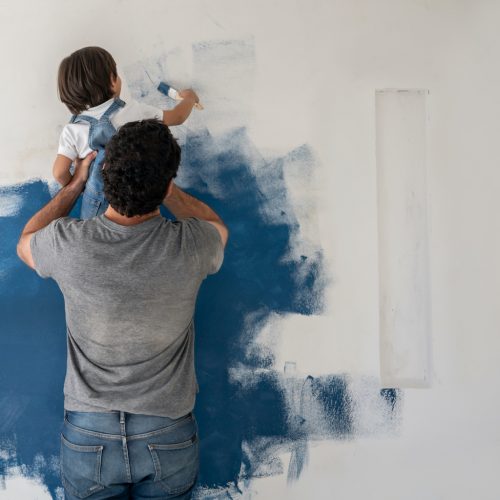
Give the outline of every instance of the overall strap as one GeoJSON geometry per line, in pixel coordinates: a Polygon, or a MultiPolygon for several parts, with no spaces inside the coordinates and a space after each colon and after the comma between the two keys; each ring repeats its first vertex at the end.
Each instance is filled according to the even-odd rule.
{"type": "Polygon", "coordinates": [[[90,116],[84,115],[73,115],[70,121],[70,123],[78,123],[84,121],[88,122],[91,125],[96,124],[98,120],[90,116]]]}
{"type": "Polygon", "coordinates": [[[117,97],[113,102],[103,114],[100,119],[107,118],[108,118],[115,112],[119,109],[124,107],[126,103],[124,101],[117,97]]]}

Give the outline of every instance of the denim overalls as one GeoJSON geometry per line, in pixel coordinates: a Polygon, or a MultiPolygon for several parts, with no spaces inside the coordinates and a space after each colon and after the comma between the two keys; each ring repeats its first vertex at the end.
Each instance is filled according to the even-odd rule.
{"type": "Polygon", "coordinates": [[[105,147],[116,131],[110,120],[111,115],[124,106],[126,103],[117,97],[113,102],[99,119],[84,115],[74,115],[69,123],[78,123],[84,121],[90,123],[89,136],[89,146],[92,150],[97,151],[97,155],[90,166],[89,175],[83,194],[80,217],[82,219],[89,219],[101,214],[106,210],[108,203],[104,196],[103,187],[102,169],[104,161],[105,151],[105,147]]]}

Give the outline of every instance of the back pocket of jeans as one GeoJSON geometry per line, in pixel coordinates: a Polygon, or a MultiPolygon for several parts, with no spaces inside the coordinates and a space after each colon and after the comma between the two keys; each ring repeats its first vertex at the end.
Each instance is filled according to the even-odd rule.
{"type": "Polygon", "coordinates": [[[155,477],[154,481],[159,483],[168,494],[172,495],[181,493],[188,490],[195,482],[197,477],[199,465],[199,445],[196,433],[188,440],[177,443],[163,444],[148,444],[154,465],[155,471],[155,477]]]}
{"type": "Polygon", "coordinates": [[[62,481],[65,488],[69,493],[79,498],[85,498],[98,491],[104,489],[104,486],[100,484],[101,465],[103,446],[101,445],[91,446],[74,444],[70,442],[61,435],[61,471],[62,481]]]}

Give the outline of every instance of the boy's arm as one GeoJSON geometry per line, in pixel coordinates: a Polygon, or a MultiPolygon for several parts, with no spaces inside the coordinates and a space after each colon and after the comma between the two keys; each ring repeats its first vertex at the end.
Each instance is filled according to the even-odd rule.
{"type": "Polygon", "coordinates": [[[193,107],[199,100],[197,94],[191,89],[179,91],[179,96],[182,97],[182,101],[172,110],[163,110],[163,123],[168,126],[173,126],[183,124],[189,116],[191,112],[193,107]]]}
{"type": "Polygon", "coordinates": [[[56,180],[63,186],[67,185],[71,181],[72,177],[70,170],[71,165],[72,161],[71,159],[61,154],[57,154],[56,158],[53,165],[53,175],[56,180]]]}

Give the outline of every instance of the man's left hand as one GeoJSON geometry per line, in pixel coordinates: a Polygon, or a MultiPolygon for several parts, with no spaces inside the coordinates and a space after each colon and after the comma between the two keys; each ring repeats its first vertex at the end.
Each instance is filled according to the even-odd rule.
{"type": "Polygon", "coordinates": [[[95,158],[98,152],[95,151],[91,151],[84,159],[78,158],[75,161],[75,168],[72,181],[81,183],[85,184],[88,178],[89,174],[89,169],[92,162],[95,158]]]}
{"type": "Polygon", "coordinates": [[[58,192],[56,196],[30,219],[22,231],[17,247],[17,251],[19,258],[30,267],[35,269],[35,265],[31,251],[31,240],[33,235],[56,219],[67,215],[83,189],[88,178],[90,165],[95,158],[97,154],[94,150],[83,159],[77,159],[75,162],[75,170],[71,181],[58,192]]]}

